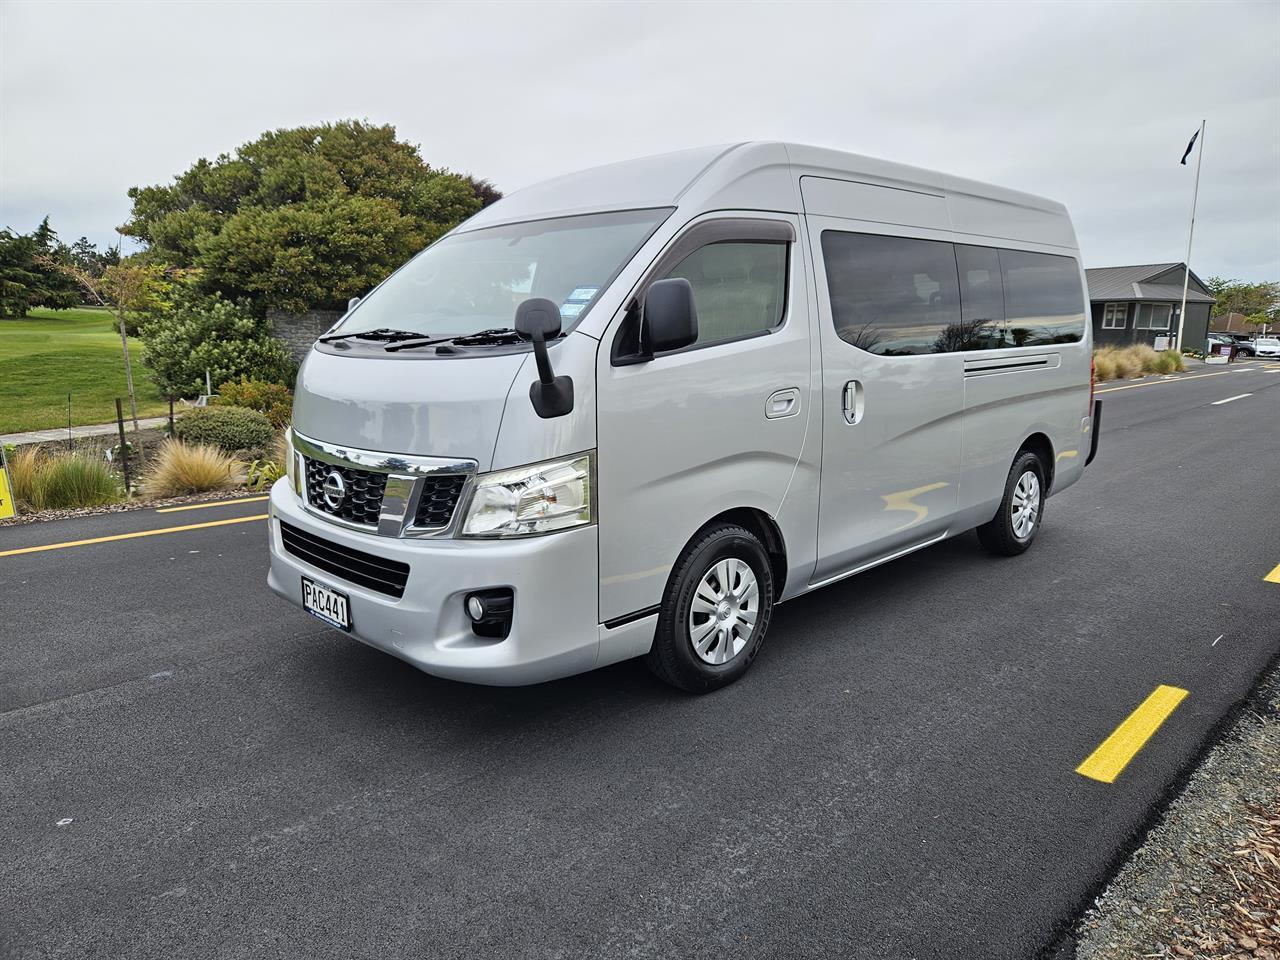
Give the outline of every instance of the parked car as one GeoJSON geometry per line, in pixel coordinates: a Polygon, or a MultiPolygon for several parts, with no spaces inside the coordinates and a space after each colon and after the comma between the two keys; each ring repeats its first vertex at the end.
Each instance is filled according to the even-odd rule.
{"type": "Polygon", "coordinates": [[[487,684],[532,684],[644,655],[657,676],[684,690],[706,692],[741,677],[760,650],[775,605],[974,528],[986,549],[1009,556],[1027,551],[1042,524],[1045,499],[1078,481],[1097,450],[1100,405],[1093,398],[1088,303],[1073,226],[1061,203],[890,162],[794,144],[758,143],[692,150],[597,168],[516,191],[468,219],[384,281],[312,347],[298,375],[286,475],[271,490],[269,586],[319,619],[432,674],[487,684]]]}
{"type": "Polygon", "coordinates": [[[1259,357],[1280,357],[1280,338],[1270,337],[1261,337],[1254,340],[1252,344],[1254,354],[1259,357]]]}

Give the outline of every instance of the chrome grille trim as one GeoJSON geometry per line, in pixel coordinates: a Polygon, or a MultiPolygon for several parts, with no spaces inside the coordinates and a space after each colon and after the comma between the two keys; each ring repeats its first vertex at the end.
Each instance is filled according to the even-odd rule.
{"type": "Polygon", "coordinates": [[[475,460],[395,454],[336,445],[313,439],[292,431],[293,445],[302,462],[298,465],[304,477],[308,460],[343,468],[385,474],[386,480],[376,524],[352,522],[311,504],[305,483],[301,504],[309,513],[331,523],[361,532],[400,538],[449,537],[460,520],[460,508],[466,500],[479,464],[475,460]],[[420,501],[426,486],[438,487],[438,482],[452,476],[463,477],[448,523],[439,526],[415,527],[420,501]]]}

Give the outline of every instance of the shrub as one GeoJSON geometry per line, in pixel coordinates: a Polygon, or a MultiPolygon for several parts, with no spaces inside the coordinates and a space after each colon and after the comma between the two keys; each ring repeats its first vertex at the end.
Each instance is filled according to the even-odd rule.
{"type": "Polygon", "coordinates": [[[272,335],[269,323],[243,307],[215,295],[203,296],[194,289],[195,279],[190,279],[177,287],[172,303],[154,319],[143,321],[140,334],[145,348],[143,362],[153,371],[153,379],[163,395],[192,396],[203,392],[206,370],[214,383],[250,378],[281,382],[291,380],[294,369],[293,361],[283,343],[272,335]]]}
{"type": "Polygon", "coordinates": [[[10,463],[16,498],[33,510],[68,509],[98,506],[118,502],[124,495],[119,481],[108,465],[99,460],[75,453],[64,453],[47,456],[37,447],[25,447],[16,454],[10,463]]]}
{"type": "Polygon", "coordinates": [[[1142,374],[1155,372],[1156,368],[1158,355],[1154,349],[1148,345],[1138,344],[1127,348],[1142,374]]]}
{"type": "Polygon", "coordinates": [[[286,473],[285,469],[277,460],[267,459],[254,459],[248,468],[247,477],[247,486],[254,491],[260,491],[270,488],[272,484],[286,473]]]}
{"type": "Polygon", "coordinates": [[[1094,366],[1095,378],[1097,382],[1112,380],[1116,378],[1116,365],[1114,357],[1114,351],[1105,347],[1094,354],[1094,366]]]}
{"type": "Polygon", "coordinates": [[[1177,350],[1172,349],[1161,352],[1158,356],[1156,362],[1156,373],[1167,374],[1184,370],[1185,364],[1181,352],[1177,350]]]}
{"type": "Polygon", "coordinates": [[[292,396],[286,384],[241,378],[241,380],[224,382],[218,389],[218,396],[211,402],[221,406],[236,406],[264,413],[275,428],[282,428],[288,424],[291,418],[292,396]]]}
{"type": "Polygon", "coordinates": [[[33,502],[36,485],[37,469],[40,452],[40,446],[25,446],[8,456],[9,475],[13,486],[15,500],[29,504],[33,502]]]}
{"type": "Polygon", "coordinates": [[[241,463],[215,446],[200,444],[190,444],[170,439],[163,442],[157,454],[150,464],[144,477],[144,487],[147,493],[154,496],[169,496],[223,489],[239,484],[241,463]]]}
{"type": "Polygon", "coordinates": [[[1128,348],[1115,351],[1112,356],[1117,378],[1124,379],[1141,375],[1143,371],[1139,361],[1128,348]]]}
{"type": "Polygon", "coordinates": [[[177,438],[187,443],[212,445],[228,453],[266,450],[274,441],[276,433],[266,415],[256,411],[232,406],[213,406],[189,410],[176,422],[174,432],[177,438]]]}

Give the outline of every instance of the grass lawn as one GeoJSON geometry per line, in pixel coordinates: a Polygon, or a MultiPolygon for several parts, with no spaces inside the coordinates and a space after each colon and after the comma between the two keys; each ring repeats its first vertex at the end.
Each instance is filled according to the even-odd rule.
{"type": "MultiPolygon", "coordinates": [[[[0,319],[0,434],[65,426],[67,422],[67,394],[71,393],[71,418],[74,425],[110,422],[115,419],[114,398],[122,398],[127,418],[129,409],[120,337],[112,329],[110,312],[100,309],[39,310],[22,319],[0,319]]],[[[167,402],[162,401],[145,367],[141,365],[142,346],[136,339],[129,340],[139,417],[167,413],[167,402]]]]}

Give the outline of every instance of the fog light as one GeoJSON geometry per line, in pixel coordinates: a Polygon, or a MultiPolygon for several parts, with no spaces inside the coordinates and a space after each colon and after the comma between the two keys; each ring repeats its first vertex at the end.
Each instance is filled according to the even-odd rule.
{"type": "Polygon", "coordinates": [[[472,622],[473,633],[477,636],[489,639],[504,639],[509,635],[512,623],[514,599],[513,592],[510,588],[496,588],[471,593],[466,596],[464,606],[472,622]]]}

